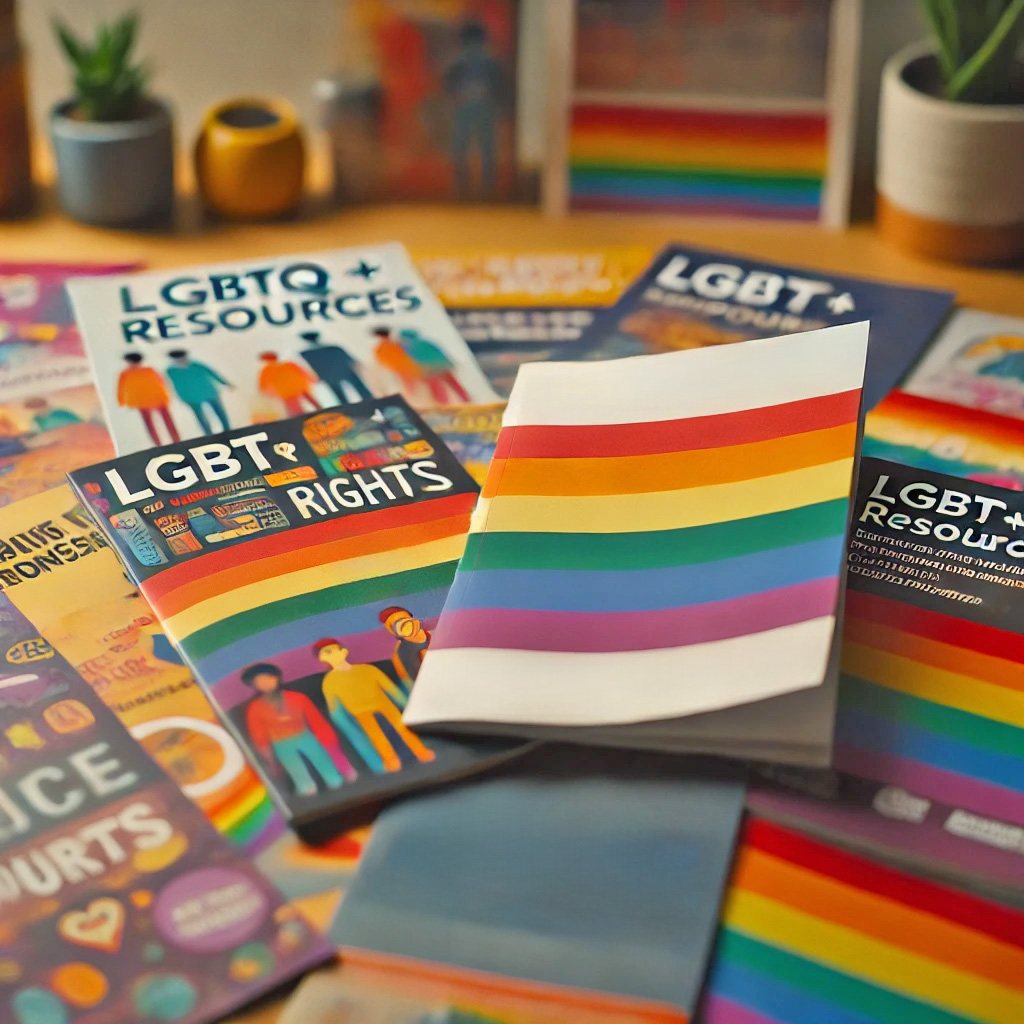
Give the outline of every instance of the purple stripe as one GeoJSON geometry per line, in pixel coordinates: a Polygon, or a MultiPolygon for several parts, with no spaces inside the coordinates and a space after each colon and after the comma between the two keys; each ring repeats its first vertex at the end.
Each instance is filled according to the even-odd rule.
{"type": "Polygon", "coordinates": [[[537,611],[514,609],[460,609],[443,614],[432,641],[432,648],[495,648],[558,652],[599,653],[663,649],[723,640],[795,624],[835,612],[838,588],[838,579],[833,576],[738,598],[692,606],[652,611],[602,613],[537,611]]]}
{"type": "Polygon", "coordinates": [[[834,765],[837,769],[886,783],[900,786],[915,794],[998,820],[1024,826],[1024,794],[999,786],[905,759],[862,750],[840,742],[835,749],[834,765]]]}
{"type": "Polygon", "coordinates": [[[814,829],[849,845],[857,845],[853,840],[869,841],[875,849],[883,848],[895,856],[903,854],[925,863],[942,865],[952,870],[973,875],[1019,888],[1022,883],[1022,859],[1021,854],[947,832],[943,825],[956,808],[944,804],[934,803],[925,820],[919,823],[885,817],[868,805],[825,801],[753,785],[747,792],[747,806],[760,815],[800,829],[814,829]]]}
{"type": "Polygon", "coordinates": [[[705,1000],[703,1011],[700,1017],[701,1024],[777,1024],[775,1019],[763,1015],[724,997],[709,993],[705,1000]]]}

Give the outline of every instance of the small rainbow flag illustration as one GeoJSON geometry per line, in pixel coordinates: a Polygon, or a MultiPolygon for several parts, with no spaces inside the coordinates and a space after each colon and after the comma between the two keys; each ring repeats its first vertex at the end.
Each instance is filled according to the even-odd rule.
{"type": "Polygon", "coordinates": [[[774,339],[621,360],[523,366],[515,385],[467,544],[406,715],[410,723],[474,721],[564,725],[599,725],[677,717],[819,685],[825,677],[836,622],[867,340],[867,323],[858,323],[774,339]]]}

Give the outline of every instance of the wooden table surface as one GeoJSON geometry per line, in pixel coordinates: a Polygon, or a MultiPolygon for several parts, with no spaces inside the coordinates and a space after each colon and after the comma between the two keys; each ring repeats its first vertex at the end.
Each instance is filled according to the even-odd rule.
{"type": "MultiPolygon", "coordinates": [[[[141,261],[151,267],[172,267],[397,240],[415,251],[462,248],[523,250],[626,245],[659,246],[674,239],[706,247],[733,250],[766,260],[955,290],[960,303],[1006,314],[1024,316],[1024,275],[1020,269],[982,269],[927,262],[901,253],[885,244],[867,224],[836,233],[801,225],[731,224],[678,218],[589,215],[554,221],[529,208],[398,205],[323,212],[269,225],[205,224],[188,201],[183,204],[176,233],[112,231],[75,224],[53,211],[45,200],[42,212],[33,218],[0,225],[0,260],[141,261]]],[[[233,1019],[238,1024],[271,1024],[279,1018],[280,1002],[271,1002],[233,1019]]]]}

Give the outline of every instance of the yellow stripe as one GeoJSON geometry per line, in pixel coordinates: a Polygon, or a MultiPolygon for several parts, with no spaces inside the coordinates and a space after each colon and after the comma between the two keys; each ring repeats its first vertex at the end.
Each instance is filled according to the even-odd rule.
{"type": "Polygon", "coordinates": [[[266,791],[262,785],[254,785],[251,791],[240,801],[231,803],[225,810],[213,816],[212,823],[222,832],[234,827],[239,821],[243,820],[264,801],[267,795],[266,791]]]}
{"type": "Polygon", "coordinates": [[[1024,1019],[1024,992],[1014,990],[888,943],[792,909],[777,901],[739,889],[732,889],[725,906],[724,921],[731,927],[820,963],[832,966],[847,974],[863,978],[892,990],[988,1024],[1020,1024],[1024,1019]]]}
{"type": "Polygon", "coordinates": [[[849,642],[844,644],[842,662],[843,670],[861,679],[931,701],[987,718],[1024,728],[1024,693],[938,668],[867,646],[849,642]]]}
{"type": "Polygon", "coordinates": [[[183,639],[198,630],[236,614],[252,610],[270,602],[298,596],[356,581],[456,560],[461,556],[466,536],[458,534],[418,545],[346,559],[325,565],[314,566],[238,588],[198,603],[165,620],[165,628],[170,635],[183,639]]]}
{"type": "Polygon", "coordinates": [[[643,167],[654,165],[668,169],[759,170],[770,170],[797,173],[824,173],[828,156],[824,145],[819,143],[765,146],[760,139],[749,142],[728,143],[619,136],[612,134],[593,134],[589,133],[572,135],[570,146],[570,163],[592,163],[604,166],[643,167]]]}
{"type": "Polygon", "coordinates": [[[609,533],[679,529],[782,511],[849,495],[853,460],[848,458],[816,466],[733,483],[640,494],[554,497],[542,496],[501,495],[479,500],[471,522],[470,531],[609,533]]]}

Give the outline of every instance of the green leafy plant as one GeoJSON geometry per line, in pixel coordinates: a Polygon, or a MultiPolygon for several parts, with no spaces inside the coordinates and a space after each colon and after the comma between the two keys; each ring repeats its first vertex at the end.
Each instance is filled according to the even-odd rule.
{"type": "Polygon", "coordinates": [[[943,94],[947,99],[979,103],[1021,102],[1024,75],[1019,52],[1024,42],[1024,0],[921,0],[921,4],[936,42],[936,55],[944,86],[943,94]]]}
{"type": "Polygon", "coordinates": [[[54,27],[62,48],[73,68],[76,99],[75,109],[79,116],[91,121],[119,121],[136,119],[144,112],[148,69],[142,64],[131,60],[131,52],[135,43],[138,26],[137,14],[129,14],[110,24],[101,24],[91,45],[74,35],[65,24],[55,20],[54,27]]]}

